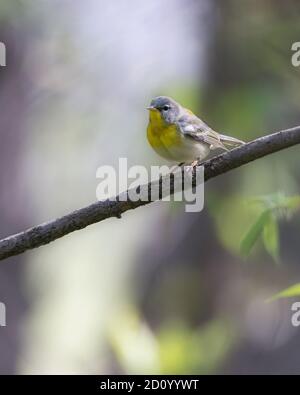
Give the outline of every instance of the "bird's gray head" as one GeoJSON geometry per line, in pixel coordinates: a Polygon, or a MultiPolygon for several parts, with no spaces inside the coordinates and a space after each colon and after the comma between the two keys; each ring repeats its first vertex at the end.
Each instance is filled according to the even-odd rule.
{"type": "Polygon", "coordinates": [[[159,112],[166,123],[175,123],[177,120],[180,113],[180,106],[177,102],[170,98],[165,96],[159,96],[151,100],[150,107],[147,107],[148,110],[153,111],[159,112]]]}

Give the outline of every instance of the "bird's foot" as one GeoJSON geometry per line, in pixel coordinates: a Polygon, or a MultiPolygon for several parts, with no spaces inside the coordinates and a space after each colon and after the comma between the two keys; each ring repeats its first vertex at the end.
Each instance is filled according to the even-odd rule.
{"type": "Polygon", "coordinates": [[[196,166],[197,166],[199,159],[195,159],[191,164],[190,166],[193,168],[196,166]]]}

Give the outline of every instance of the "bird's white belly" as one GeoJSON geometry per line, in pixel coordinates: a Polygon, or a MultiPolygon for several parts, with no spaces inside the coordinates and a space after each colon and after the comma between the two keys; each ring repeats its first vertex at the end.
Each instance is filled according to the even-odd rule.
{"type": "Polygon", "coordinates": [[[197,159],[201,160],[201,161],[205,159],[208,155],[210,151],[209,145],[204,143],[198,142],[188,137],[183,136],[182,141],[180,145],[176,145],[170,146],[167,149],[171,160],[178,162],[191,162],[197,159]]]}

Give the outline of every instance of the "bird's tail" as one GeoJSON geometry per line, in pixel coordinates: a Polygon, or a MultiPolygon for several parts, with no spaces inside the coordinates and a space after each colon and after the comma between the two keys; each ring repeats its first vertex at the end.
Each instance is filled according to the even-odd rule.
{"type": "Polygon", "coordinates": [[[220,139],[222,143],[226,146],[233,147],[237,147],[241,145],[245,144],[245,142],[241,140],[235,138],[220,134],[220,139]]]}

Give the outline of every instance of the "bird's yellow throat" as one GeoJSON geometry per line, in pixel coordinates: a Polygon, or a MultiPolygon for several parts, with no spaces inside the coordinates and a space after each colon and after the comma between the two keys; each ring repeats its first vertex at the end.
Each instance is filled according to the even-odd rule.
{"type": "Polygon", "coordinates": [[[162,144],[166,147],[171,146],[177,143],[180,138],[177,129],[176,125],[168,125],[164,120],[161,115],[160,111],[151,110],[149,116],[149,122],[147,130],[147,134],[148,140],[152,147],[160,147],[162,144]]]}

